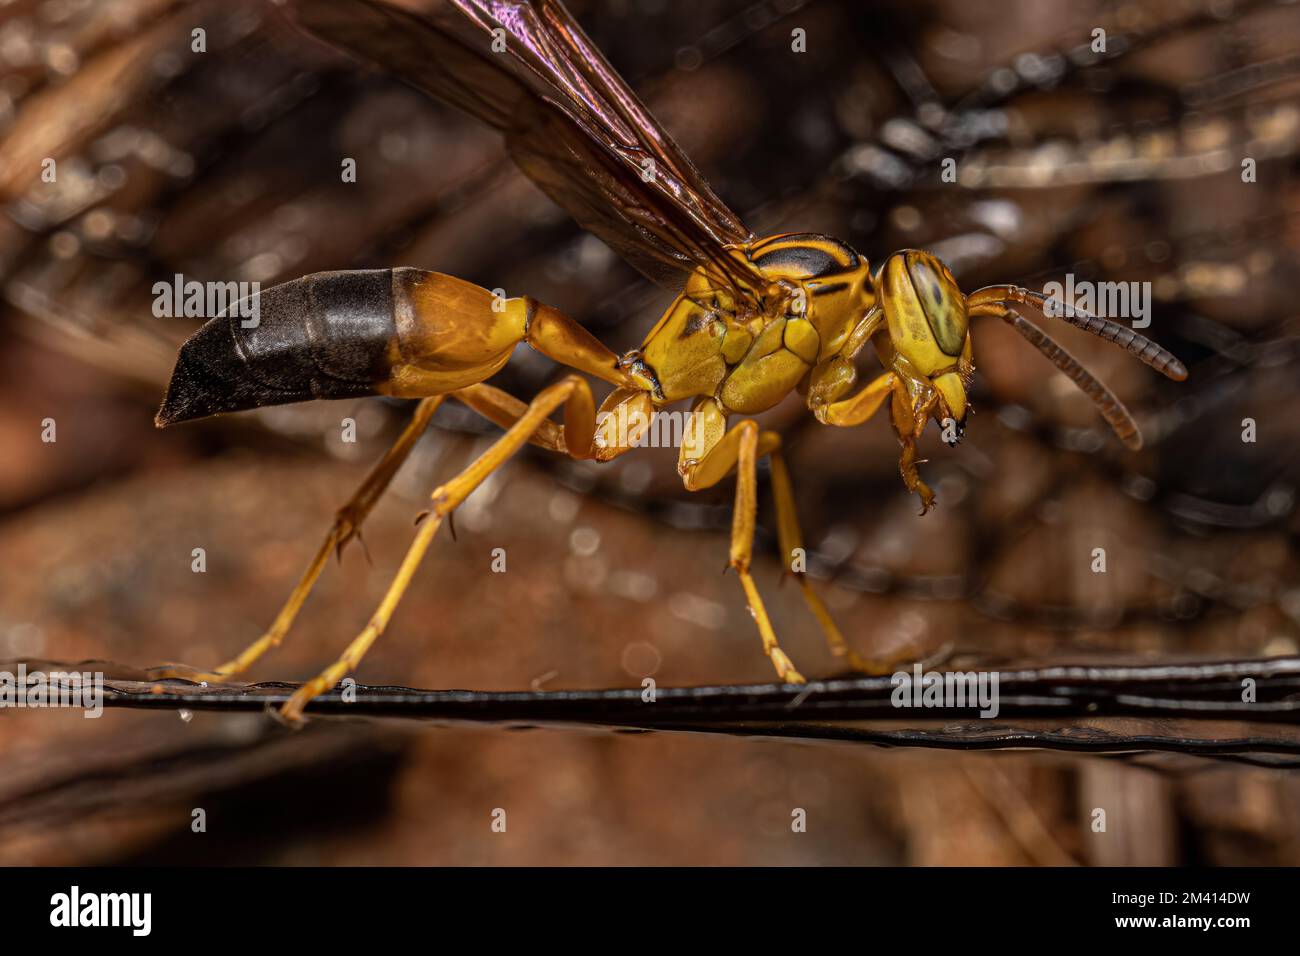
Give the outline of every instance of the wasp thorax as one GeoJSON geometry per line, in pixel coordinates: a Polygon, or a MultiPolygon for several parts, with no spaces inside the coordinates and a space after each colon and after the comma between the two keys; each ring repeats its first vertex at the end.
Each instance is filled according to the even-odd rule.
{"type": "Polygon", "coordinates": [[[953,366],[961,355],[966,342],[968,326],[965,298],[946,266],[931,254],[916,250],[906,250],[891,255],[882,268],[878,281],[878,292],[886,313],[890,336],[896,349],[926,376],[953,366]]]}

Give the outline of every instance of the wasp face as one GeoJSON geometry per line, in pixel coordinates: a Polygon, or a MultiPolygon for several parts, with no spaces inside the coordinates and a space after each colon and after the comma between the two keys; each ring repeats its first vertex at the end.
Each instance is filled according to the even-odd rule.
{"type": "Polygon", "coordinates": [[[948,268],[934,256],[920,250],[905,250],[889,256],[876,279],[878,296],[885,312],[891,341],[896,351],[933,384],[946,408],[935,408],[936,421],[950,416],[957,425],[954,444],[960,440],[968,409],[966,383],[972,366],[966,300],[948,268]]]}

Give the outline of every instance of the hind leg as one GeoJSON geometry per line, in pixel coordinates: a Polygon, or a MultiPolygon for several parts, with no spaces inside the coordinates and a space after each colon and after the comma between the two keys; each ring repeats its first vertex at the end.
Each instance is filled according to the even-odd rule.
{"type": "Polygon", "coordinates": [[[439,396],[422,400],[397,440],[338,512],[321,545],[268,630],[237,656],[212,671],[201,671],[179,665],[168,665],[150,670],[156,678],[174,677],[218,683],[247,671],[261,656],[282,643],[324,568],[331,553],[339,553],[352,538],[358,536],[364,521],[416,444],[444,397],[439,396]]]}
{"type": "Polygon", "coordinates": [[[495,421],[510,423],[504,434],[464,471],[432,492],[432,506],[421,522],[400,568],[367,625],[332,665],[301,686],[280,711],[287,720],[298,721],[308,703],[357,667],[364,655],[383,633],[446,516],[450,515],[476,488],[526,443],[538,435],[573,458],[611,458],[631,448],[634,442],[619,440],[609,423],[619,421],[618,406],[626,404],[641,411],[651,408],[649,396],[636,390],[618,388],[602,406],[601,412],[613,412],[600,427],[589,385],[581,378],[572,374],[544,390],[527,406],[489,386],[473,386],[452,395],[495,421]],[[564,407],[564,427],[557,430],[548,417],[558,408],[564,407]]]}
{"type": "MultiPolygon", "coordinates": [[[[246,671],[268,651],[282,643],[333,552],[338,552],[351,540],[416,443],[440,403],[450,393],[481,414],[504,427],[520,416],[524,405],[505,393],[481,383],[465,385],[466,377],[489,376],[504,363],[520,341],[552,359],[619,385],[615,393],[619,400],[640,401],[616,355],[571,318],[528,297],[500,301],[485,290],[450,276],[422,272],[414,292],[407,290],[409,321],[424,333],[407,332],[407,344],[416,362],[403,367],[386,389],[389,393],[422,399],[402,435],[339,512],[329,532],[269,629],[239,655],[210,672],[171,664],[151,670],[154,676],[221,682],[246,671]]],[[[543,420],[527,440],[549,449],[563,451],[560,428],[543,420]]]]}

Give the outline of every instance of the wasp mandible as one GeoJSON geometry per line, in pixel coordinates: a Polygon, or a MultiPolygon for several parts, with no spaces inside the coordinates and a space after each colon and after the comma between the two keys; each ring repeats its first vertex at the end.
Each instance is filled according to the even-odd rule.
{"type": "MultiPolygon", "coordinates": [[[[610,461],[636,446],[639,434],[620,432],[617,422],[644,422],[672,403],[689,402],[694,433],[678,458],[685,488],[699,491],[736,474],[730,557],[768,657],[783,682],[805,680],[782,650],[750,571],[756,516],[758,460],[769,457],[780,547],[787,556],[802,545],[794,495],[779,436],[746,417],[770,409],[796,389],[819,422],[840,428],[861,425],[885,405],[900,444],[901,479],[927,511],[935,497],[917,472],[917,443],[929,421],[948,422],[954,445],[970,412],[967,394],[974,368],[969,318],[995,315],[1010,324],[1087,394],[1126,446],[1141,447],[1139,428],[1119,400],[1046,332],[1022,317],[1017,306],[1058,313],[1065,321],[1118,345],[1170,379],[1183,380],[1188,371],[1171,353],[1130,329],[1012,285],[989,286],[965,295],[944,263],[920,249],[895,252],[873,273],[867,260],[841,241],[813,233],[754,237],[716,195],[557,0],[442,0],[420,15],[373,0],[293,0],[291,13],[305,30],[501,130],[514,160],[549,196],[650,278],[670,286],[677,296],[638,348],[618,356],[570,317],[529,297],[505,299],[453,276],[412,268],[317,273],[260,292],[257,327],[246,328],[238,308],[209,321],[183,345],[157,421],[159,427],[224,412],[299,401],[381,395],[421,399],[403,433],[340,511],[319,550],[266,634],[213,673],[169,666],[162,674],[220,681],[241,673],[283,640],[332,552],[353,538],[443,400],[452,397],[503,428],[505,433],[465,470],[433,491],[427,515],[373,617],[335,663],[297,690],[282,711],[297,720],[308,703],[354,668],[384,630],[444,519],[527,442],[579,460],[610,461]],[[521,342],[573,371],[526,403],[488,384],[521,342]],[[859,385],[855,359],[870,342],[883,373],[859,385]],[[585,374],[615,386],[598,410],[585,374]]],[[[855,669],[880,673],[896,662],[865,659],[851,650],[804,573],[794,575],[834,654],[855,669]]]]}

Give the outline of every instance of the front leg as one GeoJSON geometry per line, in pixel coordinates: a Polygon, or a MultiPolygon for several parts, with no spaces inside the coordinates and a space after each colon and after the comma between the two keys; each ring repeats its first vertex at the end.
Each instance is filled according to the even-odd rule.
{"type": "Polygon", "coordinates": [[[924,516],[936,501],[932,491],[920,477],[916,465],[925,461],[917,459],[917,444],[941,396],[927,378],[919,374],[899,355],[895,360],[894,372],[901,387],[894,389],[891,406],[891,421],[901,446],[899,466],[901,476],[908,490],[921,498],[922,506],[920,514],[924,516]]]}
{"type": "Polygon", "coordinates": [[[909,491],[921,497],[923,515],[934,505],[934,493],[921,479],[917,470],[916,444],[939,398],[937,390],[900,358],[892,370],[881,375],[850,396],[827,402],[823,396],[841,393],[854,377],[851,366],[837,366],[835,359],[814,371],[808,404],[820,422],[837,427],[853,427],[863,423],[878,411],[887,399],[891,400],[890,419],[902,447],[899,464],[901,476],[909,491]]]}

